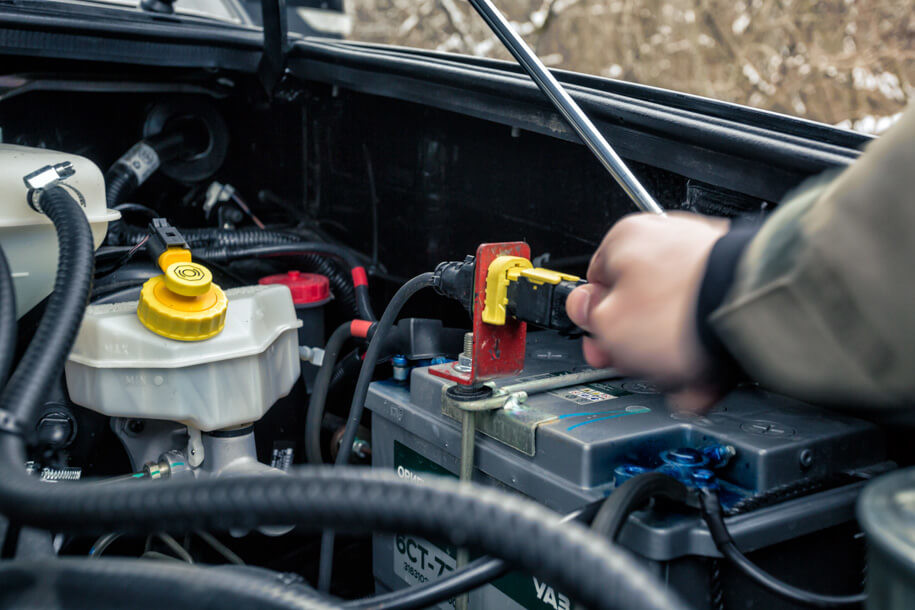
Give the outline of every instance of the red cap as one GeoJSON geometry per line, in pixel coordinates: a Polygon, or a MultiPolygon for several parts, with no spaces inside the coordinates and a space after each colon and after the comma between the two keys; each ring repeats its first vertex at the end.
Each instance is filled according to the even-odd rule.
{"type": "Polygon", "coordinates": [[[287,286],[292,294],[293,304],[298,305],[315,304],[329,299],[331,295],[328,278],[324,275],[294,271],[290,271],[285,274],[280,274],[263,277],[259,279],[259,284],[263,285],[280,284],[287,286]]]}

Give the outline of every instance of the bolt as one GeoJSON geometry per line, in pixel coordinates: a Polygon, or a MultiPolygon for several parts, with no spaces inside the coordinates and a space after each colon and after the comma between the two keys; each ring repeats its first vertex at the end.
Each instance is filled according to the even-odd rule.
{"type": "Polygon", "coordinates": [[[800,466],[804,469],[810,468],[812,466],[814,459],[814,455],[811,449],[805,449],[800,452],[799,457],[799,462],[800,466]]]}
{"type": "Polygon", "coordinates": [[[528,397],[527,393],[523,391],[511,393],[502,408],[509,411],[523,408],[523,404],[528,397]]]}
{"type": "Polygon", "coordinates": [[[457,361],[452,366],[456,371],[464,373],[470,373],[472,369],[473,341],[473,332],[469,332],[464,334],[463,343],[463,351],[459,356],[457,361]]]}
{"type": "Polygon", "coordinates": [[[395,381],[401,382],[405,382],[408,380],[410,371],[408,359],[402,355],[395,355],[392,359],[393,377],[395,381]]]}
{"type": "Polygon", "coordinates": [[[371,454],[371,446],[369,442],[362,439],[358,439],[353,442],[353,446],[352,450],[354,454],[358,457],[363,459],[369,457],[371,454]]]}
{"type": "Polygon", "coordinates": [[[679,448],[665,452],[664,459],[670,463],[686,466],[697,466],[704,465],[707,461],[700,451],[690,448],[679,448]]]}

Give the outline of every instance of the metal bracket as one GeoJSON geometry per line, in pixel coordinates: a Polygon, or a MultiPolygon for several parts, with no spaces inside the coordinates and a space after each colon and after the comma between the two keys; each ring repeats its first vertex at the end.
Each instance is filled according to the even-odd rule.
{"type": "Polygon", "coordinates": [[[196,468],[202,464],[205,458],[205,451],[200,430],[189,426],[187,428],[188,433],[187,456],[187,460],[191,467],[196,468]]]}
{"type": "Polygon", "coordinates": [[[264,46],[264,51],[258,67],[258,74],[262,84],[268,96],[272,98],[286,70],[286,57],[289,49],[286,4],[285,0],[261,0],[264,46]]]}
{"type": "Polygon", "coordinates": [[[536,429],[539,425],[555,420],[558,416],[554,413],[540,410],[525,403],[530,395],[620,376],[614,369],[589,369],[582,371],[558,375],[546,375],[494,389],[492,396],[472,401],[456,401],[447,394],[448,385],[442,389],[442,413],[452,419],[464,422],[464,413],[472,413],[476,430],[529,456],[535,455],[536,449],[535,443],[536,429]]]}

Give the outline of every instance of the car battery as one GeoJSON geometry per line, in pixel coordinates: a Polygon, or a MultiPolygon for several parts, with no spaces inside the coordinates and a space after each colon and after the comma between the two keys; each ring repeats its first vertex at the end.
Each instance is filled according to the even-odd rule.
{"type": "MultiPolygon", "coordinates": [[[[882,432],[874,424],[747,386],[733,391],[706,415],[692,416],[669,410],[664,396],[648,383],[607,374],[605,378],[531,394],[520,404],[477,416],[474,481],[519,493],[563,514],[601,500],[632,474],[653,470],[688,474],[697,471],[719,483],[724,507],[737,515],[727,520],[736,544],[763,568],[793,584],[831,595],[860,592],[864,546],[847,543],[859,534],[854,521],[854,503],[866,477],[889,469],[882,432]]],[[[727,565],[720,557],[698,513],[685,508],[635,512],[621,533],[620,541],[695,608],[794,608],[793,604],[768,594],[727,565]]],[[[409,382],[379,381],[371,385],[366,405],[372,413],[372,467],[393,470],[402,478],[420,481],[431,475],[456,477],[460,466],[461,426],[455,414],[443,408],[443,388],[452,383],[430,374],[427,367],[413,368],[409,382]]],[[[420,584],[446,575],[456,569],[456,548],[413,536],[376,535],[373,539],[374,576],[380,592],[420,584]]],[[[513,572],[469,594],[470,609],[571,609],[575,603],[568,595],[531,575],[513,572]]],[[[529,333],[525,369],[518,377],[497,381],[497,387],[552,377],[594,377],[582,359],[580,342],[549,332],[529,333]]],[[[440,603],[439,608],[454,607],[454,599],[440,603]]]]}

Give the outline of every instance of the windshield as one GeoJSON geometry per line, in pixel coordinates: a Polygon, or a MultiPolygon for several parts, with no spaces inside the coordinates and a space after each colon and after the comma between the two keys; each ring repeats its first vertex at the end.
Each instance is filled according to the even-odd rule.
{"type": "MultiPolygon", "coordinates": [[[[251,22],[238,0],[178,0],[174,3],[175,13],[217,19],[238,24],[250,24],[251,22]]],[[[138,0],[69,0],[80,4],[111,5],[138,10],[138,0]]]]}
{"type": "MultiPolygon", "coordinates": [[[[909,0],[494,0],[498,7],[548,66],[665,88],[806,118],[871,133],[884,131],[915,96],[915,17],[909,0]]],[[[512,59],[465,0],[352,0],[345,6],[352,19],[352,39],[504,59],[512,59]]]]}

